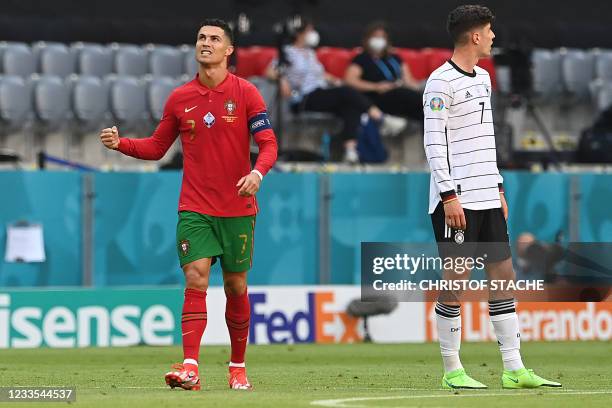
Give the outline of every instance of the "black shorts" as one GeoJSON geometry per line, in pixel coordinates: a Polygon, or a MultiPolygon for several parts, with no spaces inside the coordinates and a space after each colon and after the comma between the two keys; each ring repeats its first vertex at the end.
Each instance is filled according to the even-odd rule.
{"type": "Polygon", "coordinates": [[[433,228],[438,247],[440,258],[453,257],[484,257],[484,263],[503,261],[511,257],[507,224],[501,208],[481,210],[474,210],[464,209],[467,227],[465,231],[451,228],[446,224],[443,204],[440,202],[431,216],[433,228]]]}

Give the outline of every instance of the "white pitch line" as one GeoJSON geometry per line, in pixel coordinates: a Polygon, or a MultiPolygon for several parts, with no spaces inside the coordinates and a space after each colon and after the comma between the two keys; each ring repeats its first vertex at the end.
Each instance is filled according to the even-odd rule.
{"type": "Polygon", "coordinates": [[[480,397],[509,396],[525,396],[534,395],[538,396],[555,395],[585,395],[608,394],[612,394],[612,390],[606,390],[604,391],[579,391],[545,392],[541,394],[513,393],[482,393],[466,394],[420,395],[397,396],[375,397],[359,397],[339,399],[319,400],[312,401],[310,405],[338,408],[371,408],[371,405],[356,404],[348,404],[353,402],[376,401],[388,400],[407,399],[441,398],[480,397]]]}
{"type": "MultiPolygon", "coordinates": [[[[327,391],[348,391],[346,390],[355,391],[431,391],[431,388],[421,388],[399,387],[357,387],[349,389],[345,387],[331,387],[324,389],[327,391]]],[[[77,390],[95,390],[102,389],[106,390],[111,389],[169,389],[169,386],[161,386],[157,387],[153,386],[118,386],[114,387],[108,386],[103,387],[99,386],[95,386],[93,387],[76,387],[77,390]]],[[[442,392],[443,390],[439,390],[442,392]]]]}

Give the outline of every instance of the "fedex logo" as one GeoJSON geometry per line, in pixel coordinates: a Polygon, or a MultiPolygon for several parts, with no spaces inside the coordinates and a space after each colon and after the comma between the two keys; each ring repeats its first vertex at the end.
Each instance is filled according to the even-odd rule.
{"type": "Polygon", "coordinates": [[[294,305],[298,299],[292,296],[272,302],[268,293],[249,293],[251,311],[251,319],[249,340],[252,344],[273,343],[347,343],[361,341],[363,337],[359,324],[360,320],[348,315],[343,311],[338,311],[333,292],[310,292],[306,294],[305,309],[289,312],[287,305],[294,305]]]}

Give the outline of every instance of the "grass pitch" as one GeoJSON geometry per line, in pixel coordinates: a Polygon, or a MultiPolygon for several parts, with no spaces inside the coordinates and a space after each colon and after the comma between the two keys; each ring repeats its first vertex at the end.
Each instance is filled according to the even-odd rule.
{"type": "MultiPolygon", "coordinates": [[[[248,375],[255,388],[252,392],[229,391],[226,380],[228,347],[202,347],[200,376],[204,379],[202,392],[189,392],[165,387],[163,376],[172,363],[180,360],[180,347],[144,347],[101,349],[64,349],[0,350],[0,386],[76,386],[76,406],[87,407],[267,407],[334,407],[357,408],[382,407],[556,407],[612,407],[612,344],[603,342],[523,343],[522,348],[524,363],[542,376],[562,382],[563,389],[503,390],[500,385],[501,361],[497,345],[493,343],[468,343],[462,345],[462,360],[470,375],[489,386],[489,390],[471,391],[445,391],[440,388],[442,368],[437,344],[413,344],[391,345],[369,344],[339,345],[296,345],[250,346],[248,350],[248,375]]],[[[0,408],[13,405],[18,407],[35,406],[40,407],[40,403],[0,403],[0,408]]]]}

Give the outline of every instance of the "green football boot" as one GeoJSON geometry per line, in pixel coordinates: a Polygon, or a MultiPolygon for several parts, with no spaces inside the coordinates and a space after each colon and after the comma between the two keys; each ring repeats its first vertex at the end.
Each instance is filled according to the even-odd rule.
{"type": "Polygon", "coordinates": [[[506,389],[522,389],[527,388],[550,387],[562,387],[561,384],[553,381],[547,380],[535,374],[532,369],[522,368],[514,371],[504,370],[502,377],[502,387],[506,389]]]}
{"type": "Polygon", "coordinates": [[[442,387],[448,389],[486,389],[487,386],[475,380],[467,375],[464,368],[459,369],[455,370],[445,373],[442,379],[442,387]]]}

